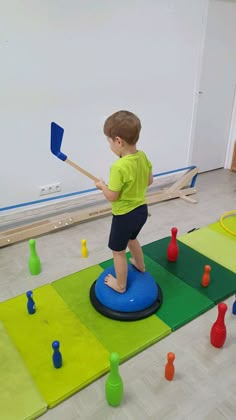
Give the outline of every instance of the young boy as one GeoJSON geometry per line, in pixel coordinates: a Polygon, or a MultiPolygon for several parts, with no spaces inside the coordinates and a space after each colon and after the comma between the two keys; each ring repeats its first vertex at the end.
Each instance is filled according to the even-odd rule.
{"type": "Polygon", "coordinates": [[[153,183],[152,166],[144,152],[136,150],[136,145],[141,129],[141,123],[138,117],[129,111],[118,111],[106,119],[104,126],[104,133],[107,137],[111,150],[120,158],[111,166],[108,187],[102,179],[95,183],[96,187],[102,191],[106,199],[112,203],[112,212],[113,216],[108,246],[113,251],[114,266],[116,274],[116,278],[109,274],[104,281],[111,288],[120,293],[124,293],[126,290],[128,266],[126,259],[126,248],[128,247],[132,255],[130,261],[140,272],[145,272],[145,267],[142,249],[136,237],[147,220],[148,213],[146,201],[146,191],[148,186],[153,183]]]}

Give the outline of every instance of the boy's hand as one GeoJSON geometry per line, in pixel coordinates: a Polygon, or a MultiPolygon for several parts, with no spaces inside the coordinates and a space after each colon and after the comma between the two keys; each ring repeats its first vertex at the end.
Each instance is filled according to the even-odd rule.
{"type": "Polygon", "coordinates": [[[104,186],[106,186],[106,185],[102,178],[100,178],[99,181],[95,181],[95,184],[96,188],[100,189],[98,190],[103,190],[104,186]]]}
{"type": "Polygon", "coordinates": [[[99,181],[95,181],[95,185],[98,189],[102,191],[106,199],[111,202],[116,201],[118,199],[120,192],[118,192],[110,190],[109,189],[103,180],[103,179],[100,178],[99,181]]]}

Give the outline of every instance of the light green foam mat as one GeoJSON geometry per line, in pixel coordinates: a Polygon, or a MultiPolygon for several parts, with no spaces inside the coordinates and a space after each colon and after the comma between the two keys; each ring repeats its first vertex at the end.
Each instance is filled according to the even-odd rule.
{"type": "Polygon", "coordinates": [[[112,320],[103,316],[94,309],[90,302],[89,295],[90,287],[103,270],[101,266],[93,266],[82,271],[78,272],[53,282],[53,286],[62,297],[67,304],[75,313],[78,317],[97,338],[109,352],[118,351],[122,362],[127,359],[168,335],[171,331],[170,327],[160,319],[153,315],[143,320],[128,322],[112,320]]]}
{"type": "Polygon", "coordinates": [[[3,420],[32,420],[46,412],[47,408],[47,405],[37,389],[33,380],[28,370],[6,331],[2,322],[0,320],[0,418],[3,420]]]}
{"type": "MultiPolygon", "coordinates": [[[[236,235],[233,235],[228,232],[221,226],[220,222],[218,222],[208,225],[208,228],[225,236],[229,239],[235,241],[236,241],[236,235]]],[[[236,233],[236,215],[233,220],[233,218],[226,219],[225,221],[224,221],[227,227],[236,233]]]]}
{"type": "MultiPolygon", "coordinates": [[[[46,285],[33,291],[37,310],[35,314],[29,315],[26,308],[26,295],[21,295],[0,304],[0,317],[3,322],[8,333],[14,343],[37,386],[37,387],[50,408],[54,406],[99,377],[109,370],[109,353],[69,308],[51,285],[46,285]],[[61,344],[61,351],[63,359],[63,367],[55,369],[52,362],[52,349],[51,345],[54,340],[59,340],[61,344]]],[[[75,301],[79,302],[79,296],[75,296],[75,301]]]]}
{"type": "Polygon", "coordinates": [[[233,241],[226,236],[211,229],[207,227],[205,227],[188,234],[179,237],[178,240],[182,242],[197,251],[221,265],[236,273],[236,241],[233,241]]]}

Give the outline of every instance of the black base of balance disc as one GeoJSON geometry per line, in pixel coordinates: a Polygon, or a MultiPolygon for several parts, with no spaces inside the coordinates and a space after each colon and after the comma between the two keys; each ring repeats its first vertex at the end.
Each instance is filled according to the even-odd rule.
{"type": "Polygon", "coordinates": [[[156,312],[160,307],[162,303],[163,297],[162,292],[160,286],[157,285],[158,291],[158,295],[156,300],[148,307],[142,310],[133,312],[125,312],[111,309],[102,304],[97,298],[95,291],[96,281],[92,285],[90,289],[90,299],[92,304],[97,311],[103,315],[107,317],[115,320],[126,321],[134,321],[143,319],[148,317],[156,312]]]}

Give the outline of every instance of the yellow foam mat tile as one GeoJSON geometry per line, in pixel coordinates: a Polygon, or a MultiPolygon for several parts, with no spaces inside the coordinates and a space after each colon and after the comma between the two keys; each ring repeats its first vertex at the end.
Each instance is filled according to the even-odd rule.
{"type": "Polygon", "coordinates": [[[32,378],[21,357],[8,335],[2,322],[0,320],[0,418],[3,420],[27,420],[34,419],[47,411],[47,405],[37,389],[32,378]]]}

